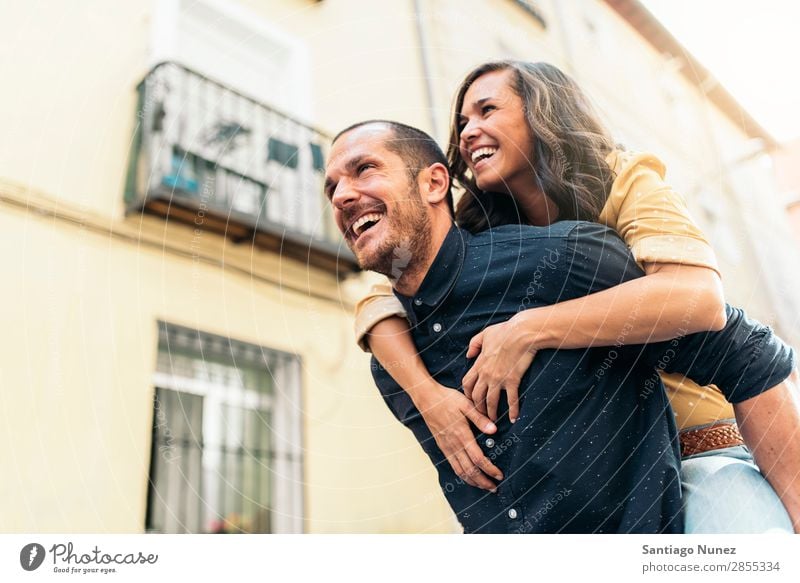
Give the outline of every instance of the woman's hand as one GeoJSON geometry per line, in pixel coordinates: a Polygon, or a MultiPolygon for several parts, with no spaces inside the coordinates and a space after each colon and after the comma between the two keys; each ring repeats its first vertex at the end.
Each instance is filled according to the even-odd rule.
{"type": "Polygon", "coordinates": [[[436,442],[457,475],[469,485],[494,492],[497,486],[490,478],[499,481],[503,479],[503,474],[488,458],[477,443],[469,423],[474,424],[479,430],[487,434],[496,433],[496,426],[487,418],[478,412],[471,401],[458,391],[437,384],[427,388],[420,396],[416,404],[422,415],[436,442]]]}
{"type": "Polygon", "coordinates": [[[470,485],[494,492],[496,485],[491,479],[502,480],[502,472],[490,461],[476,441],[470,423],[474,424],[483,433],[489,434],[497,432],[496,426],[475,408],[472,402],[459,391],[443,386],[430,376],[414,345],[407,320],[399,317],[389,317],[374,325],[367,338],[374,355],[382,364],[393,362],[386,369],[392,377],[407,393],[421,413],[437,444],[458,476],[470,485]]]}
{"type": "Polygon", "coordinates": [[[537,350],[534,346],[533,335],[528,332],[522,318],[523,312],[505,322],[490,326],[471,339],[466,358],[479,357],[462,380],[465,395],[472,400],[476,408],[495,422],[497,418],[497,410],[501,391],[506,390],[509,407],[509,416],[512,423],[519,417],[518,389],[522,378],[534,359],[537,350]]]}

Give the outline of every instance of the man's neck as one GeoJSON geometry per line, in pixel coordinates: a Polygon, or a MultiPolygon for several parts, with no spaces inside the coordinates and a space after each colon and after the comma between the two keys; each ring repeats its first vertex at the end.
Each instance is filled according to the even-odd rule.
{"type": "Polygon", "coordinates": [[[392,284],[394,289],[400,294],[404,296],[409,297],[416,295],[422,283],[427,275],[447,236],[452,226],[452,222],[448,222],[447,224],[443,223],[434,226],[429,248],[424,257],[420,256],[411,258],[411,261],[403,272],[392,284]]]}

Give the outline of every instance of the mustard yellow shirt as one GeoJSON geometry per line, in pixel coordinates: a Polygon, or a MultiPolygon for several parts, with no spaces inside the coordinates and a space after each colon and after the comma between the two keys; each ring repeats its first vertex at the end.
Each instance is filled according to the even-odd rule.
{"type": "MultiPolygon", "coordinates": [[[[607,161],[616,174],[608,198],[598,220],[616,231],[630,248],[638,263],[675,263],[706,267],[719,271],[714,252],[704,235],[691,218],[683,198],[664,182],[665,166],[657,157],[648,153],[615,151],[608,156],[607,161]]],[[[680,430],[734,417],[733,408],[714,385],[702,387],[682,375],[661,374],[680,430]]],[[[376,284],[356,306],[355,329],[357,342],[362,349],[369,351],[365,335],[379,321],[392,316],[406,317],[406,313],[394,295],[388,280],[384,283],[376,284]]]]}

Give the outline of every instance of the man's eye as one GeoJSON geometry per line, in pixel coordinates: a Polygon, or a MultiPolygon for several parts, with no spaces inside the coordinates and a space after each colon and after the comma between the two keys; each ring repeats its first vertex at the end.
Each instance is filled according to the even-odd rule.
{"type": "Polygon", "coordinates": [[[359,175],[360,174],[369,169],[374,168],[374,164],[370,163],[366,163],[359,166],[357,170],[359,175]]]}

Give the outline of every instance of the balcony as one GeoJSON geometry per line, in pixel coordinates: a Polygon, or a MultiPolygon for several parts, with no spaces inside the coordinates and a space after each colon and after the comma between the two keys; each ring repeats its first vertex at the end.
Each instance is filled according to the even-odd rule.
{"type": "Polygon", "coordinates": [[[237,243],[253,245],[343,276],[359,269],[356,261],[339,234],[323,192],[324,154],[330,141],[327,136],[257,101],[176,63],[162,63],[154,68],[138,86],[137,123],[132,148],[125,194],[127,213],[144,212],[222,235],[237,243]]]}

